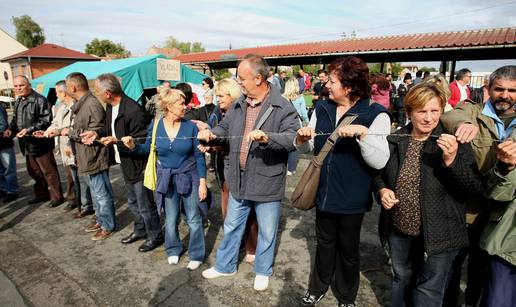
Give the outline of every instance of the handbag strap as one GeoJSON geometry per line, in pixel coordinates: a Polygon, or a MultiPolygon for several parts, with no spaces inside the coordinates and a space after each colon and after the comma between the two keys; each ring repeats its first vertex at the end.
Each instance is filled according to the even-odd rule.
{"type": "Polygon", "coordinates": [[[332,149],[336,142],[339,137],[338,132],[339,128],[343,127],[352,123],[358,116],[359,115],[349,115],[344,118],[337,127],[328,138],[317,156],[314,156],[313,160],[312,160],[315,165],[319,167],[322,165],[324,160],[328,154],[332,149]]]}
{"type": "Polygon", "coordinates": [[[154,149],[155,147],[156,139],[156,135],[157,127],[161,118],[160,117],[156,117],[154,121],[154,124],[152,134],[151,145],[151,149],[154,149]]]}

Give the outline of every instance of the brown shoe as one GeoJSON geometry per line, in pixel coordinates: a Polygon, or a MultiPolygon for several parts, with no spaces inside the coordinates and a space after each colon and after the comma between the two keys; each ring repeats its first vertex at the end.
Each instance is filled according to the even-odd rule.
{"type": "Polygon", "coordinates": [[[88,211],[80,211],[74,214],[73,217],[73,218],[78,219],[80,219],[89,215],[95,214],[94,213],[94,211],[90,210],[88,211]]]}
{"type": "Polygon", "coordinates": [[[112,233],[112,232],[101,229],[96,232],[96,233],[91,239],[91,240],[96,241],[102,240],[108,238],[112,233]]]}
{"type": "Polygon", "coordinates": [[[96,232],[100,230],[101,230],[101,226],[100,224],[95,222],[96,223],[92,224],[85,228],[85,232],[89,233],[90,232],[96,232]]]}

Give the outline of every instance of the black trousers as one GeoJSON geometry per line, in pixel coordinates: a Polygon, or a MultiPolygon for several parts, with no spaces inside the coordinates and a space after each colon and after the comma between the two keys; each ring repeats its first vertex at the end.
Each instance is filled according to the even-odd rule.
{"type": "Polygon", "coordinates": [[[337,214],[325,212],[317,210],[316,215],[316,235],[317,241],[315,265],[311,273],[308,290],[310,294],[316,295],[320,295],[326,292],[330,285],[334,295],[340,303],[354,303],[356,298],[359,286],[359,281],[360,259],[359,252],[360,232],[364,214],[337,214]]]}

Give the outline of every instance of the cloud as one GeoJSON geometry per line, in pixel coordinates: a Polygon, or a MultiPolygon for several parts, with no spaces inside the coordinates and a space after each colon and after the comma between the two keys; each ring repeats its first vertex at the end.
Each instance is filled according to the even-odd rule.
{"type": "Polygon", "coordinates": [[[124,45],[135,54],[143,54],[150,46],[163,44],[169,35],[185,41],[201,41],[207,50],[226,49],[230,43],[234,48],[335,39],[344,31],[349,35],[354,29],[359,37],[398,34],[514,26],[516,22],[516,2],[502,7],[495,7],[466,14],[460,12],[476,10],[483,7],[500,5],[508,2],[500,1],[485,2],[468,0],[420,2],[405,0],[395,1],[365,1],[353,0],[344,2],[332,0],[324,1],[300,1],[292,2],[251,0],[247,1],[190,0],[181,2],[160,0],[134,1],[113,0],[109,1],[92,0],[84,3],[73,3],[63,0],[45,1],[11,0],[0,3],[0,27],[14,35],[14,29],[10,22],[11,16],[29,15],[43,27],[48,42],[63,43],[69,48],[81,50],[94,38],[108,39],[124,45]]]}

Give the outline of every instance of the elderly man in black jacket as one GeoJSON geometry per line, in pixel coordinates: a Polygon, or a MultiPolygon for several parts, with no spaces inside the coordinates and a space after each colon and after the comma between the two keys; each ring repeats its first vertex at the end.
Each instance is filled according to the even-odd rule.
{"type": "Polygon", "coordinates": [[[44,130],[52,123],[52,114],[50,105],[46,98],[33,90],[29,81],[25,76],[17,76],[14,80],[14,91],[18,98],[15,103],[14,111],[12,120],[10,124],[10,128],[4,131],[4,137],[9,137],[14,133],[18,139],[21,151],[26,156],[27,170],[29,174],[35,181],[34,188],[35,198],[29,200],[29,204],[33,204],[49,200],[50,199],[49,207],[56,207],[64,202],[57,165],[53,153],[54,145],[54,141],[50,139],[39,139],[32,136],[35,131],[44,130]]]}
{"type": "Polygon", "coordinates": [[[135,218],[134,229],[132,233],[120,241],[124,244],[129,244],[141,239],[148,238],[139,248],[139,252],[147,252],[159,246],[163,240],[160,234],[160,228],[158,212],[152,201],[152,192],[143,186],[143,175],[146,163],[146,157],[136,155],[132,153],[123,146],[117,145],[117,140],[124,136],[131,136],[135,138],[145,138],[147,134],[147,123],[145,113],[141,106],[123,93],[120,83],[114,74],[103,74],[97,77],[95,85],[96,96],[107,105],[105,128],[99,132],[103,136],[99,141],[106,146],[110,146],[109,155],[110,165],[120,164],[124,178],[128,201],[128,205],[135,218]]]}

